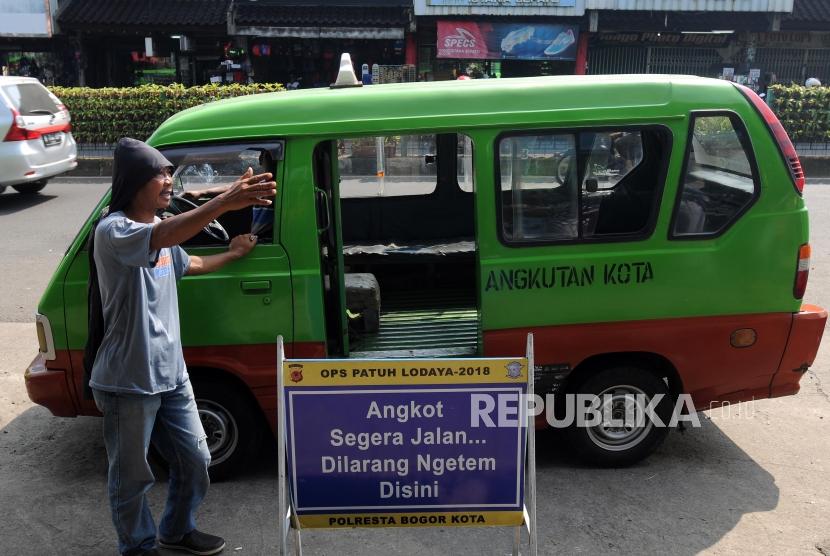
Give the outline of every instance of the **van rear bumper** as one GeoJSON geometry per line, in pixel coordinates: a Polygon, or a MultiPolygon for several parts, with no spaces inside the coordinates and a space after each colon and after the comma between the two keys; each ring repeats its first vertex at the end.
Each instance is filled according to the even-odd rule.
{"type": "Polygon", "coordinates": [[[38,354],[25,371],[24,378],[27,392],[31,401],[45,407],[51,411],[53,415],[61,417],[77,417],[78,412],[72,397],[67,380],[66,370],[48,369],[42,355],[38,354]]]}
{"type": "Polygon", "coordinates": [[[801,378],[814,361],[821,341],[828,314],[826,310],[820,307],[812,305],[803,305],[800,312],[794,314],[791,329],[786,347],[779,367],[771,382],[770,389],[770,397],[777,397],[796,394],[799,390],[801,378]]]}

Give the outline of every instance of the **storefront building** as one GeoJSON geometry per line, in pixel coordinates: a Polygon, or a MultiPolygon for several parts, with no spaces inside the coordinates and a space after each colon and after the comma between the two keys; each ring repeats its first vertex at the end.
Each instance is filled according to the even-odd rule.
{"type": "MultiPolygon", "coordinates": [[[[376,65],[380,68],[402,68],[409,59],[414,59],[413,21],[410,0],[381,0],[362,2],[338,0],[321,1],[238,0],[233,3],[233,33],[239,44],[245,44],[249,53],[253,80],[260,82],[281,82],[292,88],[328,87],[336,78],[341,53],[348,52],[359,75],[364,63],[369,70],[376,65]]],[[[410,76],[393,80],[414,80],[414,66],[410,76]]]]}
{"type": "Polygon", "coordinates": [[[803,83],[807,77],[817,77],[823,82],[830,82],[830,0],[735,0],[720,2],[690,2],[686,0],[413,0],[417,24],[418,69],[421,79],[452,79],[466,73],[473,77],[510,77],[530,75],[644,73],[688,74],[729,79],[759,88],[772,80],[803,83]]]}
{"type": "Polygon", "coordinates": [[[472,78],[511,77],[584,73],[587,44],[585,10],[585,0],[414,0],[413,5],[417,20],[418,68],[419,78],[423,80],[444,80],[467,76],[472,78]]]}
{"type": "Polygon", "coordinates": [[[35,77],[50,85],[58,83],[72,83],[77,75],[75,52],[63,37],[56,36],[54,16],[58,8],[58,0],[0,0],[0,73],[4,75],[18,75],[35,77]]]}
{"type": "Polygon", "coordinates": [[[623,1],[619,0],[585,0],[593,31],[589,40],[587,73],[597,74],[620,73],[656,73],[687,74],[728,79],[760,89],[771,81],[804,83],[807,77],[817,77],[823,81],[830,78],[830,3],[825,0],[738,0],[728,3],[710,3],[694,12],[681,10],[688,3],[676,0],[623,1]],[[624,5],[633,9],[620,9],[624,5]]]}
{"type": "Polygon", "coordinates": [[[138,1],[84,0],[70,0],[62,4],[57,14],[58,25],[72,46],[79,61],[77,84],[95,87],[139,85],[145,83],[167,84],[176,82],[188,85],[215,82],[248,82],[244,62],[247,53],[237,48],[228,33],[228,16],[231,0],[146,0],[138,1]]]}

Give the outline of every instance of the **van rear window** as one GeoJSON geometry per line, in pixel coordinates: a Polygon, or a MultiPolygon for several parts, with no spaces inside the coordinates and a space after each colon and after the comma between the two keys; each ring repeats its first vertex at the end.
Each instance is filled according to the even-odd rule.
{"type": "Polygon", "coordinates": [[[46,88],[37,83],[20,83],[11,85],[3,85],[3,91],[11,102],[12,106],[19,114],[24,116],[50,114],[54,114],[59,112],[56,101],[56,97],[50,94],[46,88]]]}
{"type": "Polygon", "coordinates": [[[734,114],[718,114],[714,115],[698,115],[693,118],[685,168],[672,229],[674,237],[709,236],[720,234],[736,220],[752,203],[758,190],[758,183],[753,171],[750,143],[743,125],[734,114]]]}

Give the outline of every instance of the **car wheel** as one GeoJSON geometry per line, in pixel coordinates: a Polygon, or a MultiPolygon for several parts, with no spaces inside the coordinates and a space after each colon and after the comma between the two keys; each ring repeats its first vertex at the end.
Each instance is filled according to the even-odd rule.
{"type": "Polygon", "coordinates": [[[595,395],[599,398],[599,408],[603,415],[612,418],[592,427],[571,425],[565,431],[575,455],[585,463],[603,467],[620,467],[633,464],[647,457],[662,443],[666,436],[673,406],[673,399],[664,380],[645,370],[635,367],[617,367],[600,371],[577,386],[574,393],[595,395]],[[654,407],[654,414],[663,422],[662,427],[647,416],[639,423],[630,417],[658,396],[662,395],[654,407]]]}
{"type": "Polygon", "coordinates": [[[195,397],[201,421],[207,435],[207,441],[212,460],[209,469],[211,481],[220,481],[231,477],[239,472],[244,466],[245,462],[250,461],[260,443],[262,430],[262,420],[257,406],[251,403],[243,392],[223,381],[200,379],[193,382],[195,397]]]}
{"type": "Polygon", "coordinates": [[[0,185],[0,194],[2,194],[5,190],[7,186],[0,185]]]}
{"type": "Polygon", "coordinates": [[[12,186],[18,193],[25,194],[35,194],[41,191],[47,184],[47,180],[40,180],[40,181],[24,184],[16,185],[12,186]]]}

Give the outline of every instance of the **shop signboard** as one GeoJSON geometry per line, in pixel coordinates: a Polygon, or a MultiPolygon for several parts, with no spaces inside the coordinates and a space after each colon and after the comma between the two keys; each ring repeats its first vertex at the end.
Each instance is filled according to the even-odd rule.
{"type": "Polygon", "coordinates": [[[541,60],[575,60],[577,48],[578,26],[563,24],[512,23],[488,22],[453,21],[438,21],[437,28],[437,57],[450,59],[541,60]]]}
{"type": "Polygon", "coordinates": [[[474,7],[504,7],[508,8],[522,7],[526,8],[553,7],[575,7],[577,0],[427,0],[427,4],[433,6],[451,6],[474,7]]]}
{"type": "Polygon", "coordinates": [[[50,37],[52,33],[51,24],[51,8],[49,0],[0,0],[0,36],[33,37],[50,37]]]}

